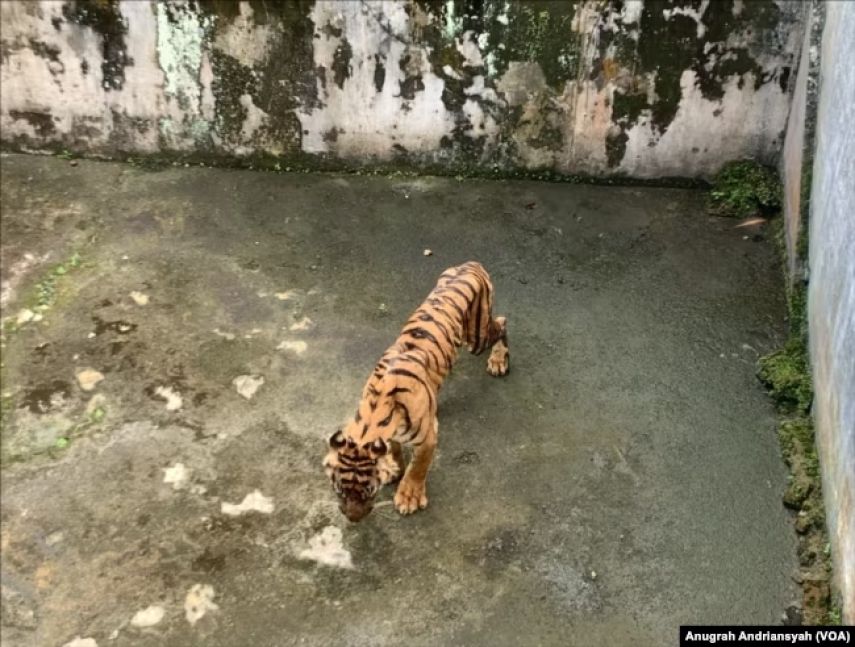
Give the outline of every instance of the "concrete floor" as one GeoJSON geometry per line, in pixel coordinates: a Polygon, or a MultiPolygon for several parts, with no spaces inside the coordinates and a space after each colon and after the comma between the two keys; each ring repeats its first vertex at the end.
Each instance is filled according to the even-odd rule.
{"type": "Polygon", "coordinates": [[[2,157],[2,272],[6,318],[35,303],[38,283],[55,287],[41,318],[5,332],[3,355],[2,510],[3,646],[59,646],[79,636],[104,645],[244,646],[325,645],[674,645],[679,623],[776,623],[797,594],[794,535],[780,501],[786,478],[775,438],[773,410],[754,377],[755,359],[782,341],[785,311],[776,257],[768,236],[704,214],[702,194],[687,190],[597,187],[532,183],[261,173],[189,168],[150,172],[118,164],[8,155],[2,157]],[[463,355],[441,395],[441,446],[429,482],[430,506],[411,518],[398,517],[385,490],[376,512],[356,526],[341,517],[321,469],[324,440],[353,409],[371,366],[445,267],[470,259],[480,260],[493,275],[498,313],[508,316],[513,372],[502,380],[487,376],[483,359],[463,355]],[[273,502],[273,511],[224,515],[222,503],[239,503],[255,489],[273,502]],[[216,606],[191,625],[184,606],[193,585],[202,585],[216,606]],[[263,376],[264,382],[250,400],[238,394],[232,380],[241,375],[263,376]],[[106,376],[91,393],[80,389],[75,374],[89,367],[106,376]],[[130,620],[153,604],[164,616],[153,626],[137,627],[130,620]],[[129,293],[148,296],[142,306],[129,293]]]}

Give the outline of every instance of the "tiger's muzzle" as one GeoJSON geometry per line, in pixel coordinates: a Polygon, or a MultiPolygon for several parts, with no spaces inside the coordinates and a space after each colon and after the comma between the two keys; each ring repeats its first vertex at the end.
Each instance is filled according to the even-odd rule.
{"type": "Polygon", "coordinates": [[[340,503],[340,510],[350,522],[358,522],[370,513],[373,508],[373,501],[369,500],[362,500],[354,498],[343,498],[340,503]]]}

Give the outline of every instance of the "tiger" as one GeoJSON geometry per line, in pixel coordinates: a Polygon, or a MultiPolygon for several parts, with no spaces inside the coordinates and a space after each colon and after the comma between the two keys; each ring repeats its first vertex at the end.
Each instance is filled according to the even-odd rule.
{"type": "Polygon", "coordinates": [[[426,477],[434,456],[438,438],[437,397],[442,384],[456,360],[459,348],[465,343],[472,354],[479,355],[488,348],[487,371],[491,376],[505,376],[509,370],[509,352],[506,317],[492,317],[493,288],[489,275],[480,262],[470,261],[443,271],[431,293],[406,322],[399,337],[384,353],[365,384],[355,415],[328,439],[328,449],[322,465],[338,497],[340,511],[352,522],[360,521],[372,510],[374,498],[382,485],[398,482],[394,500],[395,509],[404,516],[427,507],[426,477]],[[405,468],[403,445],[412,447],[412,459],[405,468]]]}

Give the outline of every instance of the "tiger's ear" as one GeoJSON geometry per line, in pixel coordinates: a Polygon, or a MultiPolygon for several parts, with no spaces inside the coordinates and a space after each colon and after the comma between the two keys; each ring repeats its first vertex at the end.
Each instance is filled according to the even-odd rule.
{"type": "Polygon", "coordinates": [[[339,429],[330,437],[328,442],[329,446],[333,449],[339,449],[345,445],[345,439],[342,430],[339,429]]]}
{"type": "Polygon", "coordinates": [[[370,454],[374,457],[379,457],[383,456],[389,452],[389,446],[387,442],[381,438],[377,438],[369,447],[370,454]]]}

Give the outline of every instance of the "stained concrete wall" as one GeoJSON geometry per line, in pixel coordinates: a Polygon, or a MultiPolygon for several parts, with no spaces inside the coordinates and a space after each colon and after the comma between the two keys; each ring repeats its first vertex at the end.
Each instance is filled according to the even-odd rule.
{"type": "Polygon", "coordinates": [[[808,306],[811,356],[815,383],[814,415],[823,476],[823,484],[838,583],[843,595],[845,621],[855,625],[855,136],[851,127],[855,120],[855,10],[855,3],[844,1],[825,2],[826,15],[820,55],[819,104],[816,120],[816,146],[811,194],[809,259],[810,277],[808,306]]]}
{"type": "Polygon", "coordinates": [[[214,0],[199,3],[101,0],[0,2],[2,24],[0,125],[5,146],[20,149],[66,149],[111,156],[161,152],[252,159],[259,163],[339,166],[380,161],[448,172],[545,169],[568,174],[707,177],[729,160],[746,156],[773,163],[780,153],[788,110],[790,75],[800,40],[800,3],[777,0],[625,0],[568,2],[487,0],[448,0],[237,2],[214,0]]]}

